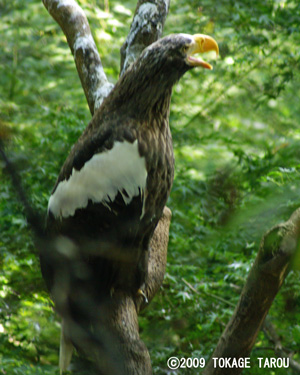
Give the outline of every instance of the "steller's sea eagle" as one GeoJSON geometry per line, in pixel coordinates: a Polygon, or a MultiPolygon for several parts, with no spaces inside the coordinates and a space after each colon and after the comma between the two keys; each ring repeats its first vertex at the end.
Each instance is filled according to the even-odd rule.
{"type": "MultiPolygon", "coordinates": [[[[88,266],[90,288],[98,299],[109,299],[114,290],[121,289],[133,295],[142,291],[147,275],[148,248],[150,239],[161,216],[172,186],[174,173],[174,161],[171,132],[169,126],[169,115],[172,87],[184,73],[195,67],[212,69],[211,65],[194,55],[214,50],[218,55],[218,46],[214,39],[205,35],[174,34],[163,38],[146,48],[139,57],[120,78],[111,92],[94,115],[91,121],[77,142],[73,147],[61,170],[49,201],[47,220],[47,232],[55,236],[60,235],[68,238],[80,248],[80,259],[88,266]],[[95,246],[85,246],[92,242],[95,246]]],[[[53,289],[55,271],[42,251],[41,256],[42,272],[49,289],[53,289]]],[[[76,305],[76,301],[70,301],[70,305],[76,305]]]]}

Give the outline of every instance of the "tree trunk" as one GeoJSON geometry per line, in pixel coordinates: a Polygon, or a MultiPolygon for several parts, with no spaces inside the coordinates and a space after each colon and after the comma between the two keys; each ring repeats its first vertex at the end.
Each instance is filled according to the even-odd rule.
{"type": "MultiPolygon", "coordinates": [[[[240,299],[232,316],[220,339],[208,364],[203,373],[205,375],[213,375],[226,374],[235,375],[239,374],[243,371],[243,367],[227,368],[221,368],[218,364],[218,360],[213,358],[225,358],[236,359],[249,357],[259,331],[275,297],[283,283],[292,265],[292,261],[298,249],[300,229],[300,209],[297,209],[286,223],[277,225],[264,235],[260,247],[258,254],[249,274],[245,285],[242,291],[240,299]]],[[[258,364],[251,364],[253,367],[258,364]]]]}

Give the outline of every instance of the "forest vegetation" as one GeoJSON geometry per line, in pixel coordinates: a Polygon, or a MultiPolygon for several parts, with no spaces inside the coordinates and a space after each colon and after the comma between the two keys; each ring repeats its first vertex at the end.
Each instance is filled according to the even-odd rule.
{"type": "MultiPolygon", "coordinates": [[[[167,270],[162,288],[151,303],[139,316],[141,337],[150,351],[154,375],[169,374],[167,359],[172,356],[205,358],[207,362],[232,314],[264,233],[278,223],[286,221],[300,205],[300,26],[300,2],[291,0],[210,0],[172,0],[163,35],[174,33],[203,33],[211,35],[219,42],[220,59],[211,60],[214,71],[189,71],[173,89],[170,120],[176,159],[175,179],[168,205],[173,212],[169,238],[167,270]]],[[[6,140],[6,152],[17,170],[32,207],[45,216],[50,194],[65,158],[91,118],[89,110],[65,36],[39,0],[0,0],[0,137],[6,140]]],[[[38,255],[24,215],[24,209],[0,160],[0,374],[57,375],[60,322],[41,276],[38,255]]],[[[134,0],[77,0],[88,18],[107,76],[111,82],[117,82],[120,63],[120,48],[126,39],[136,4],[134,0]]],[[[300,363],[300,254],[272,306],[268,316],[287,355],[300,363]]],[[[275,345],[267,334],[261,330],[251,354],[251,361],[257,364],[257,357],[275,357],[275,345]]],[[[291,369],[264,369],[254,365],[242,373],[257,375],[292,375],[298,373],[291,369]]],[[[74,360],[74,374],[84,374],[79,357],[74,360]]],[[[197,370],[181,369],[178,374],[197,374],[197,370]]]]}

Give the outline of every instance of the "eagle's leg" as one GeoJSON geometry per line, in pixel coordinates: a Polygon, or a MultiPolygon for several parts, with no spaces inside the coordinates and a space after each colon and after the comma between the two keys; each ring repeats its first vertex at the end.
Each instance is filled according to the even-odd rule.
{"type": "Polygon", "coordinates": [[[146,293],[146,282],[148,275],[148,267],[149,249],[149,245],[148,245],[143,248],[139,263],[138,264],[138,272],[139,278],[138,283],[139,287],[136,293],[136,297],[138,297],[142,296],[145,304],[148,304],[148,299],[146,293]]]}
{"type": "MultiPolygon", "coordinates": [[[[143,289],[141,288],[139,288],[137,292],[137,295],[138,297],[141,296],[144,298],[144,303],[147,304],[149,303],[148,299],[143,289]]],[[[144,288],[144,285],[143,286],[144,288]]]]}

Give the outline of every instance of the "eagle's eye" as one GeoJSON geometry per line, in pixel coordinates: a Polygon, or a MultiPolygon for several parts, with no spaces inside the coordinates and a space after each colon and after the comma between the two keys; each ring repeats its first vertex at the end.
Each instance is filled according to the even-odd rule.
{"type": "Polygon", "coordinates": [[[188,51],[190,46],[188,45],[186,45],[182,47],[182,51],[185,55],[188,51]]]}

